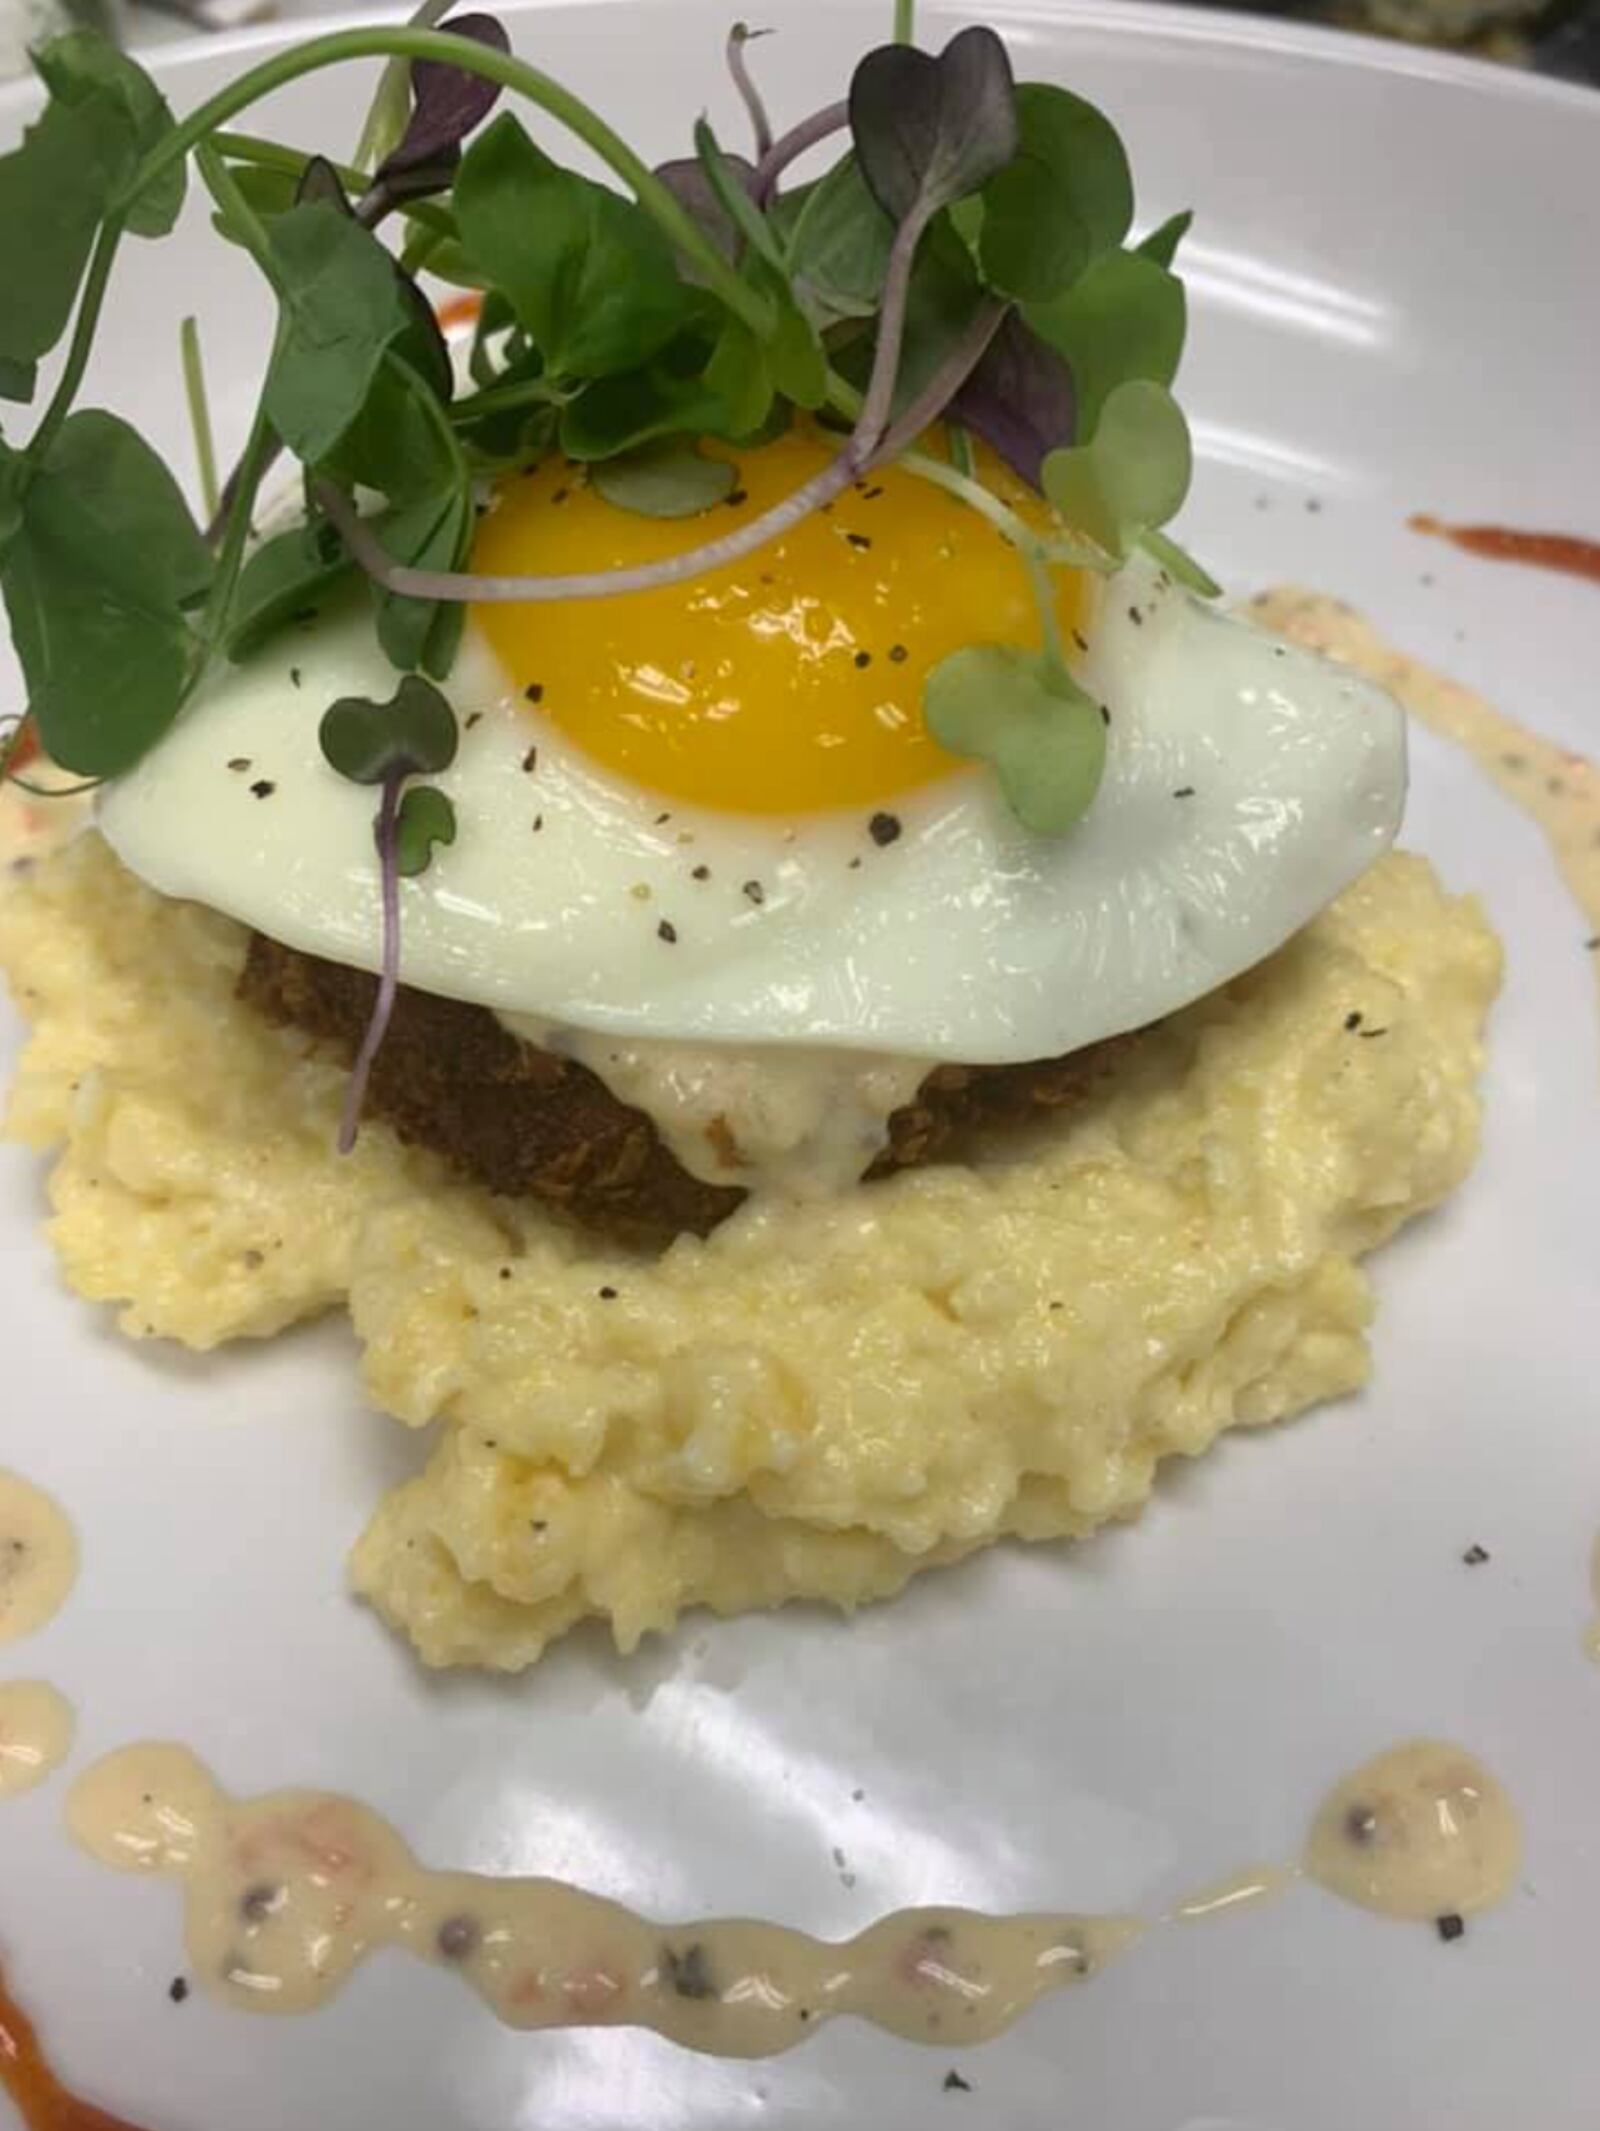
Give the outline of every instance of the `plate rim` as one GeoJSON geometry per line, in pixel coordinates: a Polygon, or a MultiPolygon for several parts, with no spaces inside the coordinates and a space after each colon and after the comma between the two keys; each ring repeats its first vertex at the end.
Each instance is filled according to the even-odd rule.
{"type": "MultiPolygon", "coordinates": [[[[1600,89],[1459,52],[1387,38],[1365,31],[1179,0],[998,0],[996,12],[1014,20],[1077,24],[1133,42],[1148,39],[1304,60],[1353,72],[1418,80],[1571,111],[1600,126],[1600,89]]],[[[405,16],[377,7],[343,7],[314,17],[285,19],[133,50],[132,54],[160,82],[217,58],[259,56],[311,37],[349,29],[403,26],[405,16]]],[[[653,4],[664,10],[680,5],[682,0],[501,0],[498,12],[518,18],[547,13],[622,10],[653,4]]],[[[43,104],[39,85],[27,77],[0,85],[0,121],[43,104]]]]}

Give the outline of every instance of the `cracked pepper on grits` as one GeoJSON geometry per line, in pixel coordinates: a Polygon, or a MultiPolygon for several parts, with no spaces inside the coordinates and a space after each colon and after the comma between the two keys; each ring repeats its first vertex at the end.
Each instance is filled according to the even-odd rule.
{"type": "Polygon", "coordinates": [[[541,1208],[450,1179],[439,1159],[370,1127],[347,1162],[329,1157],[345,1073],[295,1032],[267,1030],[235,995],[247,937],[232,920],[148,892],[89,834],[0,893],[0,957],[33,1030],[7,1113],[10,1135],[58,1155],[50,1236],[74,1288],[120,1306],[123,1329],[205,1348],[347,1305],[370,1397],[408,1425],[441,1424],[428,1468],[380,1504],[352,1559],[354,1585],[434,1663],[521,1668],[581,1618],[601,1615],[624,1650],[698,1603],[728,1612],[815,1597],[849,1608],[1001,1537],[1076,1537],[1140,1509],[1163,1456],[1200,1453],[1224,1428],[1278,1420],[1364,1381],[1371,1294],[1355,1260],[1459,1183],[1476,1151],[1479,1040],[1500,954],[1474,902],[1446,897],[1420,857],[1385,857],[1277,956],[1164,1024],[1081,1109],[1016,1145],[796,1208],[753,1209],[706,1240],[685,1236],[656,1258],[605,1247],[541,1208]]]}
{"type": "Polygon", "coordinates": [[[53,105],[4,167],[10,198],[48,200],[50,258],[0,311],[0,384],[26,403],[69,320],[73,349],[25,445],[0,440],[0,583],[28,696],[0,738],[0,812],[24,827],[39,776],[95,785],[94,826],[0,888],[0,959],[31,1032],[5,1117],[9,1135],[54,1156],[50,1234],[68,1280],[132,1334],[206,1349],[347,1307],[375,1402],[436,1438],[426,1470],[379,1504],[352,1560],[355,1586],[434,1663],[519,1668],[588,1615],[627,1649],[695,1604],[729,1611],[818,1597],[849,1608],[1000,1537],[1077,1537],[1140,1508],[1161,1460],[1354,1388],[1366,1372],[1364,1254],[1461,1180],[1476,1149],[1479,1043],[1499,956],[1482,916],[1393,846],[1406,795],[1405,719],[1374,673],[1216,605],[1219,587],[1172,536],[1194,457],[1172,382],[1185,329],[1181,213],[1137,235],[1133,178],[1114,124],[1060,83],[1016,81],[1003,40],[978,26],[925,53],[899,0],[894,38],[859,61],[846,99],[776,134],[733,34],[728,49],[756,160],[732,160],[702,121],[694,160],[651,168],[577,98],[519,60],[489,17],[381,34],[391,64],[354,171],[207,122],[350,47],[281,54],[175,129],[155,87],[110,48],[67,38],[40,61],[53,105]],[[75,406],[119,232],[171,229],[192,148],[224,235],[269,281],[281,317],[248,447],[201,530],[155,449],[118,415],[75,406]],[[500,97],[576,133],[624,190],[560,165],[500,97]],[[412,272],[421,259],[471,291],[452,347],[412,272]],[[298,467],[288,519],[257,508],[278,449],[298,467]],[[796,185],[789,165],[838,133],[850,147],[823,179],[796,185]]]}

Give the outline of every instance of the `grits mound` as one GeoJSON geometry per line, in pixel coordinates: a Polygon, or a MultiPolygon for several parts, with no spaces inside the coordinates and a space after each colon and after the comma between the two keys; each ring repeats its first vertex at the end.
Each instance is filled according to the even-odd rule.
{"type": "Polygon", "coordinates": [[[1447,898],[1423,859],[1389,856],[1270,962],[1140,1039],[1109,1086],[1068,1117],[955,1164],[906,1174],[821,1205],[749,1208],[706,1241],[682,1237],[661,1256],[633,1255],[562,1227],[535,1203],[493,1198],[370,1125],[348,1161],[332,1153],[344,1076],[301,1036],[268,1028],[234,996],[248,935],[229,920],[154,896],[89,833],[0,892],[0,958],[32,1031],[5,1119],[11,1137],[53,1152],[51,1240],[74,1289],[120,1307],[123,1330],[205,1349],[346,1305],[362,1344],[368,1394],[406,1424],[442,1423],[430,1465],[380,1504],[352,1559],[355,1587],[433,1663],[522,1668],[582,1617],[601,1615],[624,1650],[695,1604],[729,1612],[813,1597],[851,1608],[1000,1537],[1073,1537],[1140,1509],[1162,1457],[1200,1452],[1225,1428],[1273,1421],[1363,1382],[1371,1294],[1355,1260],[1462,1180],[1476,1149],[1481,1028],[1499,977],[1500,951],[1474,901],[1447,898]]]}

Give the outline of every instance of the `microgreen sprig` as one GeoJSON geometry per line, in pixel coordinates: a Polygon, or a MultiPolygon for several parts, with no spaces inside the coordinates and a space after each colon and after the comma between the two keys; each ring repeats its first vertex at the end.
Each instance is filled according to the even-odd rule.
{"type": "Polygon", "coordinates": [[[1040,646],[978,647],[929,679],[928,716],[947,744],[990,760],[1022,821],[1045,834],[1066,827],[1092,796],[1094,748],[1053,623],[1055,569],[1111,570],[1141,546],[1196,589],[1214,588],[1164,531],[1189,483],[1189,434],[1170,392],[1186,321],[1174,256],[1188,219],[1176,215],[1136,244],[1127,156],[1105,115],[1060,86],[1014,82],[1004,46],[988,29],[964,30],[936,54],[915,47],[910,0],[896,3],[893,41],[864,56],[843,98],[778,133],[748,65],[754,32],[735,24],[724,56],[751,129],[752,161],[727,152],[702,120],[691,157],[653,171],[591,107],[510,51],[499,23],[425,2],[408,26],[339,30],[268,58],[177,122],[138,65],[90,36],[57,39],[37,59],[50,102],[18,151],[0,159],[0,396],[31,403],[40,362],[64,343],[55,389],[25,443],[0,440],[0,579],[38,728],[55,760],[90,777],[119,774],[160,737],[217,656],[248,658],[297,607],[349,574],[370,579],[378,639],[399,670],[447,676],[466,601],[587,599],[691,579],[755,551],[889,458],[964,499],[1019,548],[1039,598],[1040,646]],[[122,241],[171,230],[192,164],[212,197],[218,230],[251,258],[275,294],[279,319],[249,440],[203,542],[170,475],[132,429],[76,403],[122,241]],[[617,507],[691,518],[729,491],[729,456],[793,417],[818,408],[848,427],[830,464],[754,522],[637,571],[489,578],[466,568],[479,484],[563,449],[617,507]],[[387,68],[353,157],[341,164],[235,128],[256,101],[315,71],[375,57],[387,68]],[[484,293],[466,381],[459,384],[411,272],[424,257],[433,271],[484,293]],[[280,451],[300,462],[310,516],[252,547],[262,479],[280,451]],[[1047,498],[1055,523],[1027,524],[985,481],[969,431],[1047,498]],[[507,93],[578,140],[609,173],[607,185],[569,168],[496,102],[507,93]],[[846,130],[849,150],[819,181],[789,183],[799,157],[846,130]],[[941,416],[954,424],[948,457],[921,442],[941,416]],[[406,228],[399,260],[374,233],[393,216],[406,228]]]}

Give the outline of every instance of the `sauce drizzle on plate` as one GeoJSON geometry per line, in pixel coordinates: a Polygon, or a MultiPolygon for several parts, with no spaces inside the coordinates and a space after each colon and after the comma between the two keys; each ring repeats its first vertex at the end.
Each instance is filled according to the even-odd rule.
{"type": "MultiPolygon", "coordinates": [[[[1090,1977],[1137,1944],[1150,1927],[1140,1917],[1044,1911],[1005,1916],[933,1906],[887,1914],[848,1941],[833,1943],[750,1918],[659,1924],[565,1882],[433,1871],[420,1864],[390,1824],[352,1798],[295,1790],[236,1800],[185,1747],[154,1742],[121,1749],[85,1772],[68,1799],[68,1828],[93,1857],[120,1869],[176,1878],[185,1891],[188,1956],[197,1979],[224,2002],[245,2011],[304,2012],[329,2001],[368,1954],[389,1946],[456,1973],[503,2023],[518,2029],[645,2026],[685,2047],[741,2059],[785,2051],[835,2016],[850,2014],[909,2040],[961,2047],[998,2035],[1044,1996],[1090,1977]]],[[[1421,1739],[1398,1746],[1344,1779],[1317,1813],[1302,1865],[1256,1867],[1177,1906],[1169,1920],[1225,1915],[1310,1879],[1340,1898],[1393,1917],[1434,1920],[1445,1937],[1460,1936],[1465,1915],[1498,1901],[1513,1885],[1521,1850],[1515,1812],[1494,1778],[1459,1747],[1421,1739]]]]}
{"type": "Polygon", "coordinates": [[[1482,559],[1510,561],[1600,582],[1600,542],[1575,535],[1509,528],[1489,524],[1457,525],[1445,523],[1430,515],[1421,512],[1407,519],[1409,529],[1428,536],[1440,538],[1482,559]]]}
{"type": "Polygon", "coordinates": [[[12,1998],[0,1973],[0,2088],[11,2097],[28,2131],[141,2131],[139,2127],[81,2099],[62,2084],[45,2056],[32,2023],[12,1998]]]}

